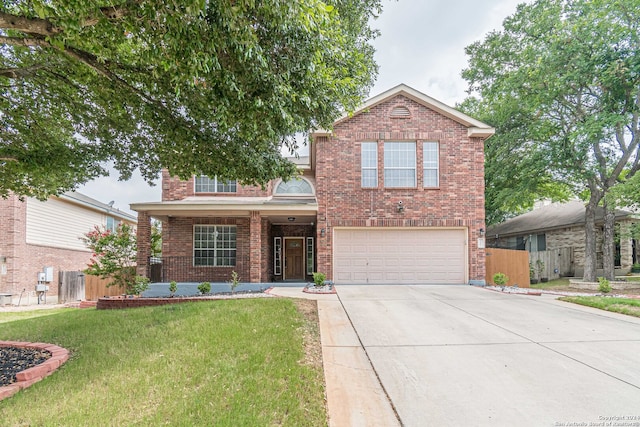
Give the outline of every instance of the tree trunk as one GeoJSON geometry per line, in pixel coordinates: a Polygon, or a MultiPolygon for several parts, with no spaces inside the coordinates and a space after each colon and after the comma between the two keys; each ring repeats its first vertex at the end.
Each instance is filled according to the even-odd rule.
{"type": "Polygon", "coordinates": [[[604,207],[604,218],[603,249],[603,259],[604,277],[609,280],[613,280],[615,277],[615,207],[609,207],[605,200],[604,207]]]}
{"type": "Polygon", "coordinates": [[[584,273],[583,280],[587,282],[596,282],[596,264],[597,260],[596,243],[596,227],[595,223],[596,213],[596,209],[601,198],[600,193],[591,189],[591,193],[590,198],[586,206],[585,219],[585,246],[584,273]]]}

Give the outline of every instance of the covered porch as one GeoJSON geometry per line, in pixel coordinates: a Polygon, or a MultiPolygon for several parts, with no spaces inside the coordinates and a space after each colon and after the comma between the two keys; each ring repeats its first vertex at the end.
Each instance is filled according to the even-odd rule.
{"type": "Polygon", "coordinates": [[[317,203],[315,198],[271,198],[211,197],[213,198],[133,204],[132,209],[138,212],[138,238],[137,274],[150,278],[153,283],[184,282],[228,283],[234,270],[242,283],[304,283],[312,280],[312,274],[316,268],[316,237],[322,231],[317,228],[317,203]],[[151,257],[151,218],[162,222],[162,257],[151,257]]]}

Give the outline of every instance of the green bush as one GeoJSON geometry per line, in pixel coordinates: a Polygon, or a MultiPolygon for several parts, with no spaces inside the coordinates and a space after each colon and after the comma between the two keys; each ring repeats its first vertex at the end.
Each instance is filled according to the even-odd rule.
{"type": "Polygon", "coordinates": [[[177,282],[175,281],[171,281],[169,285],[169,290],[172,295],[176,293],[177,289],[177,282]]]}
{"type": "Polygon", "coordinates": [[[135,276],[135,278],[133,286],[131,287],[131,291],[133,295],[139,295],[145,291],[149,288],[150,279],[146,277],[142,276],[135,276]]]}
{"type": "Polygon", "coordinates": [[[202,282],[197,287],[201,294],[206,294],[210,293],[211,289],[211,284],[208,282],[202,282]]]}
{"type": "Polygon", "coordinates": [[[611,292],[612,288],[611,288],[609,280],[603,277],[599,277],[598,280],[599,281],[599,285],[598,289],[600,292],[605,294],[611,292]]]}
{"type": "Polygon", "coordinates": [[[637,263],[633,264],[632,269],[631,267],[631,272],[636,273],[640,273],[640,263],[637,263]]]}
{"type": "Polygon", "coordinates": [[[235,292],[235,288],[239,285],[239,277],[237,272],[232,270],[230,284],[232,293],[235,292]]]}
{"type": "Polygon", "coordinates": [[[323,273],[318,272],[314,272],[313,274],[313,278],[315,285],[315,286],[319,287],[323,286],[326,278],[326,275],[323,273]]]}
{"type": "Polygon", "coordinates": [[[504,273],[498,272],[493,275],[493,283],[499,286],[505,286],[507,283],[509,279],[504,273]]]}

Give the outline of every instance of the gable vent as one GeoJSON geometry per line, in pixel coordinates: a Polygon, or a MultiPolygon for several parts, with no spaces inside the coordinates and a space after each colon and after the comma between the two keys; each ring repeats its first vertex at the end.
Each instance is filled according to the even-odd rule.
{"type": "Polygon", "coordinates": [[[409,109],[403,106],[397,106],[392,109],[390,116],[392,118],[409,118],[411,115],[409,109]]]}

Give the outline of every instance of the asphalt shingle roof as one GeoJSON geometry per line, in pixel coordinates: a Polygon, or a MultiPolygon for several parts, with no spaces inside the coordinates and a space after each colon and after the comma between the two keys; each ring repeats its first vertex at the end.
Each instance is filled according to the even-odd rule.
{"type": "MultiPolygon", "coordinates": [[[[553,229],[562,228],[584,224],[586,208],[584,202],[577,200],[564,203],[553,203],[507,220],[502,223],[487,227],[487,236],[501,235],[499,236],[518,235],[553,229]]],[[[633,215],[632,211],[616,210],[616,218],[624,218],[633,215]]],[[[596,213],[596,222],[602,222],[603,218],[603,209],[598,207],[596,213]]]]}

